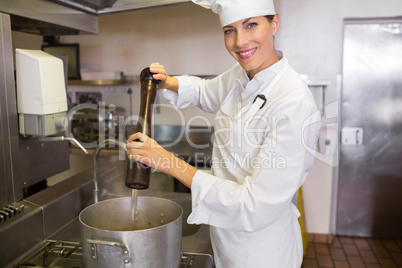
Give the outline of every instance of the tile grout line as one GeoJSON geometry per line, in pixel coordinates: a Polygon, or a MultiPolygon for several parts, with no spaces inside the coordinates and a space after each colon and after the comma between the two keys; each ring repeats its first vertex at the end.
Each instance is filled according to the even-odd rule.
{"type": "MultiPolygon", "coordinates": [[[[354,238],[353,237],[353,242],[355,245],[360,257],[361,258],[363,263],[366,268],[367,268],[367,264],[361,253],[361,251],[358,246],[354,238]]],[[[378,258],[374,252],[374,251],[371,244],[366,240],[366,241],[369,246],[369,247],[373,254],[376,259],[377,262],[381,268],[383,268],[378,258]]]]}

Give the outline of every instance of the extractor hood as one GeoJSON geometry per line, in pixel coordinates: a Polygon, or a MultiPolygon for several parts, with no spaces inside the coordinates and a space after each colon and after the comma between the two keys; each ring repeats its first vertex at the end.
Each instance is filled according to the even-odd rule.
{"type": "Polygon", "coordinates": [[[0,13],[10,14],[12,30],[17,31],[46,36],[59,35],[75,35],[83,33],[86,34],[90,33],[94,34],[98,33],[98,17],[96,13],[87,12],[51,1],[45,0],[0,0],[0,13]]]}
{"type": "Polygon", "coordinates": [[[190,2],[190,0],[0,0],[0,13],[10,14],[11,18],[12,30],[47,36],[60,35],[94,34],[98,33],[98,15],[100,14],[120,12],[153,7],[170,5],[190,2]]]}
{"type": "Polygon", "coordinates": [[[116,0],[50,0],[50,1],[66,6],[80,10],[86,12],[93,14],[97,14],[100,10],[102,10],[106,8],[110,8],[115,4],[116,0]]]}
{"type": "Polygon", "coordinates": [[[148,8],[153,7],[169,5],[187,3],[192,1],[188,0],[116,0],[116,2],[111,7],[107,7],[103,9],[98,11],[98,14],[110,13],[128,11],[132,10],[148,8]]]}
{"type": "Polygon", "coordinates": [[[190,0],[50,0],[56,3],[79,9],[79,10],[86,11],[93,14],[99,14],[119,12],[141,9],[160,6],[178,4],[182,3],[191,2],[190,0]]]}

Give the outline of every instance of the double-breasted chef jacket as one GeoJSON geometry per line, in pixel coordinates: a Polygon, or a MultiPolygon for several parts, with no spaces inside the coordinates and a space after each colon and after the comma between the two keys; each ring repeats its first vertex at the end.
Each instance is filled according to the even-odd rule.
{"type": "Polygon", "coordinates": [[[227,71],[213,79],[207,80],[191,76],[180,76],[178,94],[165,89],[164,94],[176,108],[184,108],[192,104],[207,112],[216,114],[214,121],[214,138],[211,174],[198,170],[193,179],[191,187],[192,197],[192,212],[188,218],[190,224],[210,224],[210,232],[216,267],[235,268],[259,268],[263,267],[282,268],[295,268],[301,266],[303,255],[301,232],[298,220],[300,213],[291,200],[305,180],[308,173],[314,162],[314,153],[320,126],[320,116],[311,92],[303,80],[289,64],[283,52],[277,51],[280,60],[268,68],[257,73],[251,81],[245,71],[238,63],[227,71]]]}

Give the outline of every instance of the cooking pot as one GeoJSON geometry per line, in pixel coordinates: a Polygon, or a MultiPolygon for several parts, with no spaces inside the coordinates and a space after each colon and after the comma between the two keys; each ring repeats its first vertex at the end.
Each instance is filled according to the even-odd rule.
{"type": "Polygon", "coordinates": [[[83,209],[79,215],[80,227],[82,241],[83,257],[85,267],[109,268],[112,267],[138,267],[142,268],[155,267],[167,267],[176,268],[180,267],[181,259],[182,209],[177,203],[166,199],[153,197],[138,197],[135,220],[133,226],[131,207],[131,197],[125,197],[106,200],[93,204],[83,209]]]}

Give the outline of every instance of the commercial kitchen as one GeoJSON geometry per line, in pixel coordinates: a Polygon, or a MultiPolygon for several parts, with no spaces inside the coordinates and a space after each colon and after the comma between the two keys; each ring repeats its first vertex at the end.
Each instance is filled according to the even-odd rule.
{"type": "MultiPolygon", "coordinates": [[[[122,144],[135,129],[141,105],[141,72],[153,62],[161,62],[172,75],[194,75],[210,79],[230,68],[236,62],[226,51],[218,17],[211,12],[186,0],[147,1],[136,0],[1,0],[0,5],[0,120],[1,125],[0,156],[0,267],[84,267],[83,259],[97,267],[109,267],[101,253],[116,251],[119,256],[114,267],[162,267],[159,263],[169,263],[170,267],[210,267],[214,266],[207,225],[189,225],[186,220],[191,211],[191,192],[175,179],[159,172],[151,171],[149,189],[135,191],[125,186],[127,162],[122,144]],[[134,193],[139,196],[139,204],[151,214],[154,207],[166,207],[164,212],[157,211],[155,218],[163,228],[149,228],[151,233],[161,231],[178,234],[169,237],[173,246],[159,248],[145,240],[141,247],[115,242],[120,239],[142,240],[134,233],[122,232],[123,238],[106,238],[104,232],[84,240],[85,235],[95,230],[85,230],[79,216],[82,211],[82,220],[97,216],[95,223],[119,217],[119,213],[130,213],[130,200],[134,193]],[[44,81],[36,79],[39,87],[62,83],[65,91],[55,97],[49,92],[42,92],[44,100],[62,97],[60,107],[67,108],[55,114],[46,112],[54,105],[36,107],[36,99],[25,92],[31,85],[23,83],[44,72],[44,81]],[[64,74],[57,80],[53,69],[39,64],[45,54],[61,60],[64,74]],[[103,200],[109,202],[109,207],[88,216],[89,209],[103,200]],[[24,110],[41,110],[40,115],[31,118],[24,110]],[[143,256],[150,252],[154,259],[153,264],[143,256]],[[26,108],[16,107],[24,100],[26,108]],[[180,225],[182,230],[175,230],[174,225],[180,225]],[[177,216],[169,220],[169,212],[177,216]],[[20,66],[32,66],[27,70],[20,66]]],[[[285,52],[293,68],[302,75],[314,96],[322,118],[314,165],[294,201],[300,210],[305,260],[302,267],[402,267],[402,3],[398,0],[319,1],[275,0],[275,7],[280,16],[280,31],[275,40],[276,47],[285,52]]],[[[152,137],[178,156],[200,169],[209,171],[214,127],[214,116],[194,107],[177,110],[157,91],[153,108],[152,137]]]]}

